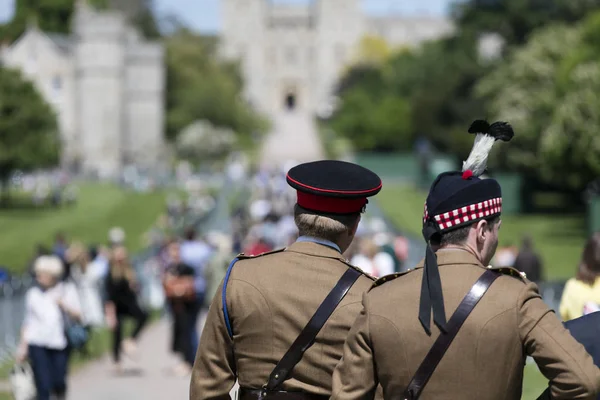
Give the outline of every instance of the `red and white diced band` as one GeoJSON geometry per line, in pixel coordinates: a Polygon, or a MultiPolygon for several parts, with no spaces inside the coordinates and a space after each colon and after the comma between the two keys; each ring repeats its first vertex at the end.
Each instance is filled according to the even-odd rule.
{"type": "MultiPolygon", "coordinates": [[[[466,206],[434,216],[433,218],[441,230],[448,229],[467,222],[488,217],[497,214],[501,213],[502,207],[502,198],[495,198],[467,206],[466,206]]],[[[424,212],[424,223],[428,218],[429,216],[426,203],[425,205],[424,212]]]]}

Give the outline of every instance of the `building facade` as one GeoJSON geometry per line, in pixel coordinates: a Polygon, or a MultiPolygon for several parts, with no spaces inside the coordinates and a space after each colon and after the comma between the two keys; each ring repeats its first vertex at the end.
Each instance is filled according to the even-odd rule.
{"type": "Polygon", "coordinates": [[[77,165],[82,171],[107,177],[117,175],[125,165],[154,166],[164,153],[164,100],[165,82],[164,51],[161,44],[145,41],[127,22],[121,13],[113,11],[97,11],[87,5],[85,1],[78,1],[74,15],[71,36],[42,32],[35,26],[30,26],[24,34],[10,46],[2,50],[2,61],[8,67],[20,69],[27,78],[31,79],[44,97],[57,113],[62,142],[62,161],[65,166],[77,165]]]}
{"type": "Polygon", "coordinates": [[[415,46],[429,39],[434,39],[451,32],[453,28],[449,20],[439,17],[408,18],[398,16],[374,17],[363,14],[360,0],[308,0],[303,4],[277,4],[270,0],[221,0],[223,24],[221,35],[221,51],[224,58],[240,60],[246,84],[246,95],[249,101],[261,111],[271,115],[279,111],[292,108],[315,114],[325,113],[331,108],[333,91],[343,69],[353,58],[359,42],[366,35],[380,36],[393,46],[415,46]]]}

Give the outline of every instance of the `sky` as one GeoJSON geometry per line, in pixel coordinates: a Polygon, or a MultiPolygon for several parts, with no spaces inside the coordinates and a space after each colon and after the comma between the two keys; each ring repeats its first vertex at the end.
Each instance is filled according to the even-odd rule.
{"type": "MultiPolygon", "coordinates": [[[[219,0],[154,0],[156,10],[159,16],[173,14],[193,29],[201,32],[212,33],[218,32],[220,24],[219,7],[219,0]]],[[[362,0],[365,11],[370,14],[386,14],[394,11],[398,13],[411,15],[418,14],[444,15],[452,0],[362,0]]],[[[0,23],[11,18],[15,0],[0,0],[0,23]]],[[[274,0],[278,2],[289,2],[293,3],[304,2],[308,0],[274,0]]]]}

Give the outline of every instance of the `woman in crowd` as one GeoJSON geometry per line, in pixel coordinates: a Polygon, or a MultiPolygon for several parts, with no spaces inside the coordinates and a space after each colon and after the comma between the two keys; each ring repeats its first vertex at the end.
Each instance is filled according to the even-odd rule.
{"type": "Polygon", "coordinates": [[[69,247],[66,253],[67,261],[72,265],[71,270],[72,279],[75,284],[80,298],[82,309],[82,321],[85,326],[92,328],[102,326],[104,322],[101,294],[103,271],[96,266],[98,265],[91,262],[89,249],[81,243],[75,242],[69,247]]]}
{"type": "Polygon", "coordinates": [[[37,392],[37,400],[49,400],[53,394],[59,400],[66,399],[68,363],[69,356],[68,341],[65,332],[65,323],[67,318],[78,321],[81,319],[81,309],[78,296],[74,286],[60,281],[65,269],[62,262],[57,256],[41,256],[34,262],[34,270],[36,278],[36,285],[29,289],[26,294],[25,307],[25,315],[23,324],[21,341],[17,355],[17,362],[23,362],[27,357],[31,361],[37,392]]]}
{"type": "Polygon", "coordinates": [[[389,255],[382,253],[377,245],[373,240],[365,238],[361,238],[359,244],[359,252],[352,257],[350,262],[368,274],[377,277],[385,276],[394,272],[394,268],[393,261],[389,255]]]}
{"type": "Polygon", "coordinates": [[[191,373],[195,356],[192,334],[193,330],[193,325],[196,319],[196,294],[194,286],[195,269],[181,261],[180,250],[180,245],[176,242],[172,242],[168,248],[170,262],[163,279],[164,289],[173,318],[172,345],[172,351],[180,356],[182,361],[179,365],[175,367],[174,373],[179,376],[186,376],[191,373]]]}
{"type": "Polygon", "coordinates": [[[127,250],[122,246],[117,246],[113,248],[109,273],[106,278],[106,300],[105,307],[106,321],[109,328],[113,330],[113,358],[117,373],[122,372],[121,359],[121,344],[126,354],[130,355],[134,355],[137,349],[136,340],[147,322],[148,316],[141,308],[138,302],[137,294],[139,287],[135,273],[129,261],[127,250]],[[130,338],[125,340],[122,339],[123,321],[127,318],[131,318],[135,320],[135,327],[130,338]]]}
{"type": "Polygon", "coordinates": [[[600,311],[600,233],[595,233],[588,241],[585,246],[583,252],[575,277],[568,280],[564,289],[559,309],[562,319],[566,321],[577,318],[595,311],[600,311]]]}

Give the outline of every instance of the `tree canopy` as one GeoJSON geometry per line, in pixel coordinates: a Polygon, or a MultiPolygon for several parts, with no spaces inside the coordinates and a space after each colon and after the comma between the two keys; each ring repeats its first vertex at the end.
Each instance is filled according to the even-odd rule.
{"type": "Polygon", "coordinates": [[[412,50],[404,49],[397,51],[380,65],[372,63],[359,63],[348,70],[338,84],[337,94],[340,98],[339,107],[327,124],[341,135],[352,140],[357,150],[404,151],[411,149],[415,137],[427,136],[436,146],[454,151],[468,150],[470,138],[466,134],[461,136],[450,134],[459,130],[464,133],[469,120],[482,114],[482,107],[471,95],[471,89],[485,69],[478,64],[474,40],[467,36],[458,36],[429,43],[419,49],[412,50]]]}
{"type": "MultiPolygon", "coordinates": [[[[75,7],[76,0],[15,0],[15,12],[12,20],[0,27],[0,39],[11,42],[15,40],[25,31],[28,24],[34,20],[42,31],[66,34],[70,32],[71,20],[75,7]]],[[[101,9],[109,7],[123,11],[128,18],[135,24],[146,37],[155,38],[160,36],[158,26],[153,14],[151,0],[86,0],[91,6],[101,9]]]]}
{"type": "Polygon", "coordinates": [[[600,13],[595,13],[578,26],[553,25],[536,32],[525,46],[515,51],[503,65],[479,83],[476,93],[488,101],[490,112],[497,118],[509,119],[518,133],[510,151],[499,157],[505,168],[537,174],[547,181],[580,190],[591,180],[600,174],[600,136],[597,132],[600,120],[600,55],[597,37],[600,33],[600,13]]]}
{"type": "Polygon", "coordinates": [[[516,138],[504,152],[494,152],[492,157],[505,169],[521,172],[568,190],[578,191],[600,173],[600,135],[595,134],[600,120],[600,0],[465,0],[454,3],[452,11],[455,27],[453,35],[424,43],[418,48],[386,52],[386,47],[372,38],[361,43],[364,62],[358,62],[346,71],[337,86],[338,107],[325,123],[340,136],[351,140],[356,150],[409,152],[417,138],[427,138],[438,151],[465,158],[472,145],[472,137],[465,132],[473,119],[506,120],[515,126],[516,138]],[[378,43],[368,52],[363,48],[369,43],[378,43]],[[492,54],[498,43],[502,43],[499,53],[492,54]],[[494,38],[493,44],[485,39],[494,38]]]}
{"type": "Polygon", "coordinates": [[[33,84],[22,77],[21,73],[15,70],[0,67],[0,121],[0,179],[4,184],[14,170],[30,171],[34,169],[55,166],[59,160],[60,141],[55,113],[42,97],[33,84]]]}
{"type": "Polygon", "coordinates": [[[454,3],[452,13],[454,19],[461,30],[474,32],[478,34],[494,32],[501,35],[509,45],[522,45],[527,42],[532,32],[539,28],[552,23],[559,22],[574,23],[584,18],[591,12],[600,8],[600,0],[467,0],[454,3]]]}
{"type": "Polygon", "coordinates": [[[243,82],[236,64],[219,61],[216,56],[217,41],[215,37],[201,36],[185,30],[181,30],[166,39],[167,53],[167,136],[173,140],[185,127],[198,120],[207,120],[215,126],[233,129],[243,143],[248,144],[252,141],[252,135],[264,132],[267,124],[249,105],[242,97],[243,82]]]}

